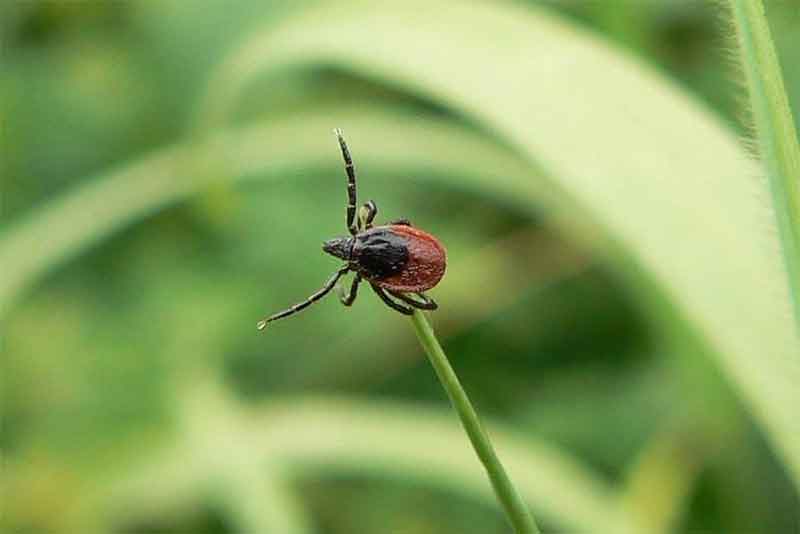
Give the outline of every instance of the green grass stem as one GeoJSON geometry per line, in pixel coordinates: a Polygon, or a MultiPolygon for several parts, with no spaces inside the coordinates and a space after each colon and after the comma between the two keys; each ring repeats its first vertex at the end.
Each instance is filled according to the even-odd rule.
{"type": "Polygon", "coordinates": [[[456,411],[477,455],[484,466],[495,492],[508,518],[518,534],[539,534],[539,530],[527,506],[513,485],[505,471],[468,397],[437,339],[431,326],[424,314],[419,310],[415,310],[412,319],[416,334],[452,404],[456,411]]]}

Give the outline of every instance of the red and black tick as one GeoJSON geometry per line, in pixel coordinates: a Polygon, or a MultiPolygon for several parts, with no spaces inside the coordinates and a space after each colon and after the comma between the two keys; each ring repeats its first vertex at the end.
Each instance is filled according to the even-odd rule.
{"type": "Polygon", "coordinates": [[[375,202],[370,200],[361,207],[356,218],[357,197],[355,168],[341,130],[337,128],[334,132],[338,139],[345,165],[348,201],[346,220],[350,236],[333,238],[322,244],[324,252],[348,262],[331,276],[322,288],[302,302],[259,321],[258,328],[263,329],[271,322],[297,313],[328,294],[342,276],[351,271],[356,272],[349,291],[339,297],[344,306],[351,306],[356,298],[359,284],[365,280],[386,305],[403,314],[412,315],[414,308],[434,310],[439,306],[423,292],[435,287],[443,276],[446,268],[446,250],[434,236],[415,227],[406,219],[400,219],[381,226],[373,226],[373,221],[378,211],[375,202]]]}

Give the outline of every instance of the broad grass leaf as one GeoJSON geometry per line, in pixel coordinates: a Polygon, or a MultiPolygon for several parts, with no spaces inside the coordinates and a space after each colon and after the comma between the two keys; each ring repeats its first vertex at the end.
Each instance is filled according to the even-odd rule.
{"type": "Polygon", "coordinates": [[[792,319],[790,298],[765,181],[733,135],[708,111],[653,70],[543,11],[496,3],[411,1],[400,3],[339,2],[308,11],[272,30],[253,36],[223,64],[212,83],[198,123],[215,125],[233,108],[240,93],[253,79],[279,76],[289,68],[334,67],[430,100],[481,126],[515,149],[547,177],[543,183],[526,180],[509,184],[487,179],[482,185],[488,191],[513,188],[517,199],[541,200],[542,190],[559,206],[555,219],[575,235],[602,247],[639,297],[643,306],[697,351],[711,356],[743,399],[800,486],[800,422],[794,408],[800,404],[800,347],[792,319]]]}

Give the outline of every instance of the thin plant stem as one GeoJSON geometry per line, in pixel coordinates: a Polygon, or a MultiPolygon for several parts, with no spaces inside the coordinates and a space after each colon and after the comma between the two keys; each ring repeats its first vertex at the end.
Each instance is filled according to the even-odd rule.
{"type": "Polygon", "coordinates": [[[508,518],[518,534],[539,534],[540,532],[527,506],[513,485],[505,471],[469,399],[438,341],[428,320],[420,310],[415,310],[412,319],[416,334],[452,404],[456,411],[477,455],[484,466],[495,492],[508,518]]]}

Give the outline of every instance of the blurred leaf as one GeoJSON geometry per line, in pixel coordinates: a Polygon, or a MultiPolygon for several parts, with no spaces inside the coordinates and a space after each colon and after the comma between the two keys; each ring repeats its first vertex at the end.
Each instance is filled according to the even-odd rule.
{"type": "Polygon", "coordinates": [[[213,433],[190,436],[194,439],[179,440],[180,446],[169,449],[148,462],[141,459],[125,470],[118,465],[108,478],[100,477],[85,484],[79,500],[64,523],[67,531],[109,531],[128,523],[151,522],[157,525],[169,522],[170,517],[198,502],[209,502],[232,526],[233,531],[243,533],[258,532],[288,534],[302,534],[313,532],[310,518],[277,469],[270,471],[267,459],[246,454],[235,440],[243,437],[240,430],[228,421],[213,433]]]}
{"type": "MultiPolygon", "coordinates": [[[[291,68],[331,66],[402,89],[442,105],[479,124],[522,153],[549,178],[544,185],[560,208],[557,221],[581,240],[608,247],[609,256],[638,293],[644,306],[695,349],[712,355],[755,415],[800,486],[800,422],[793,407],[800,405],[800,366],[796,365],[800,346],[792,320],[789,293],[775,234],[775,220],[756,166],[717,120],[652,71],[540,11],[496,3],[408,2],[366,7],[362,2],[340,2],[311,10],[273,30],[252,37],[224,63],[211,84],[199,123],[206,126],[216,124],[232,111],[243,88],[257,77],[277,76],[291,68]]],[[[487,191],[511,186],[518,198],[534,203],[542,201],[542,191],[530,181],[509,183],[483,182],[487,191]]]]}
{"type": "MultiPolygon", "coordinates": [[[[486,499],[494,498],[479,464],[451,414],[427,409],[420,405],[405,406],[372,401],[362,402],[323,398],[319,399],[287,399],[284,403],[276,402],[268,407],[267,413],[251,427],[258,430],[252,442],[262,444],[273,459],[284,459],[302,471],[316,475],[321,471],[390,474],[404,478],[415,478],[456,491],[466,489],[486,499]]],[[[488,423],[488,429],[504,462],[520,490],[536,510],[565,529],[585,531],[625,531],[625,523],[608,488],[573,460],[541,443],[517,439],[507,430],[488,423]]]]}
{"type": "MultiPolygon", "coordinates": [[[[497,503],[480,466],[451,413],[419,404],[366,401],[337,397],[289,397],[246,409],[218,397],[218,392],[201,388],[190,394],[184,421],[188,433],[179,448],[148,466],[140,467],[126,480],[97,494],[99,502],[86,503],[89,508],[100,506],[109,511],[125,509],[134,501],[139,507],[152,508],[147,502],[164,504],[186,496],[186,483],[177,490],[172,481],[195,480],[194,491],[202,491],[198,481],[209,480],[210,469],[221,476],[238,466],[265,466],[254,473],[266,477],[315,477],[326,474],[346,474],[382,476],[416,481],[453,492],[466,493],[496,507],[497,503]],[[167,485],[152,493],[162,479],[167,485]]],[[[593,532],[629,532],[629,525],[609,487],[572,459],[542,443],[518,438],[508,430],[490,423],[487,428],[520,489],[529,502],[549,520],[567,530],[593,532]]]]}
{"type": "Polygon", "coordinates": [[[696,481],[703,457],[708,451],[703,450],[703,434],[695,428],[691,431],[671,428],[656,433],[636,459],[631,467],[625,490],[621,497],[624,506],[628,508],[642,530],[654,534],[666,534],[673,531],[678,521],[686,512],[691,491],[696,481]]]}
{"type": "Polygon", "coordinates": [[[337,120],[348,124],[350,131],[362,138],[375,140],[359,149],[360,165],[398,169],[437,169],[436,178],[447,180],[456,187],[471,187],[455,178],[471,178],[473,188],[489,176],[510,183],[518,183],[530,172],[525,164],[506,148],[487,141],[482,135],[459,128],[440,120],[421,117],[410,117],[374,110],[325,109],[258,126],[221,133],[211,139],[170,148],[89,181],[72,192],[37,209],[0,235],[0,262],[3,266],[3,277],[0,281],[0,312],[6,311],[22,291],[45,273],[121,228],[201,190],[212,183],[230,179],[261,178],[275,179],[315,167],[334,168],[340,176],[342,171],[329,126],[337,120]]]}

